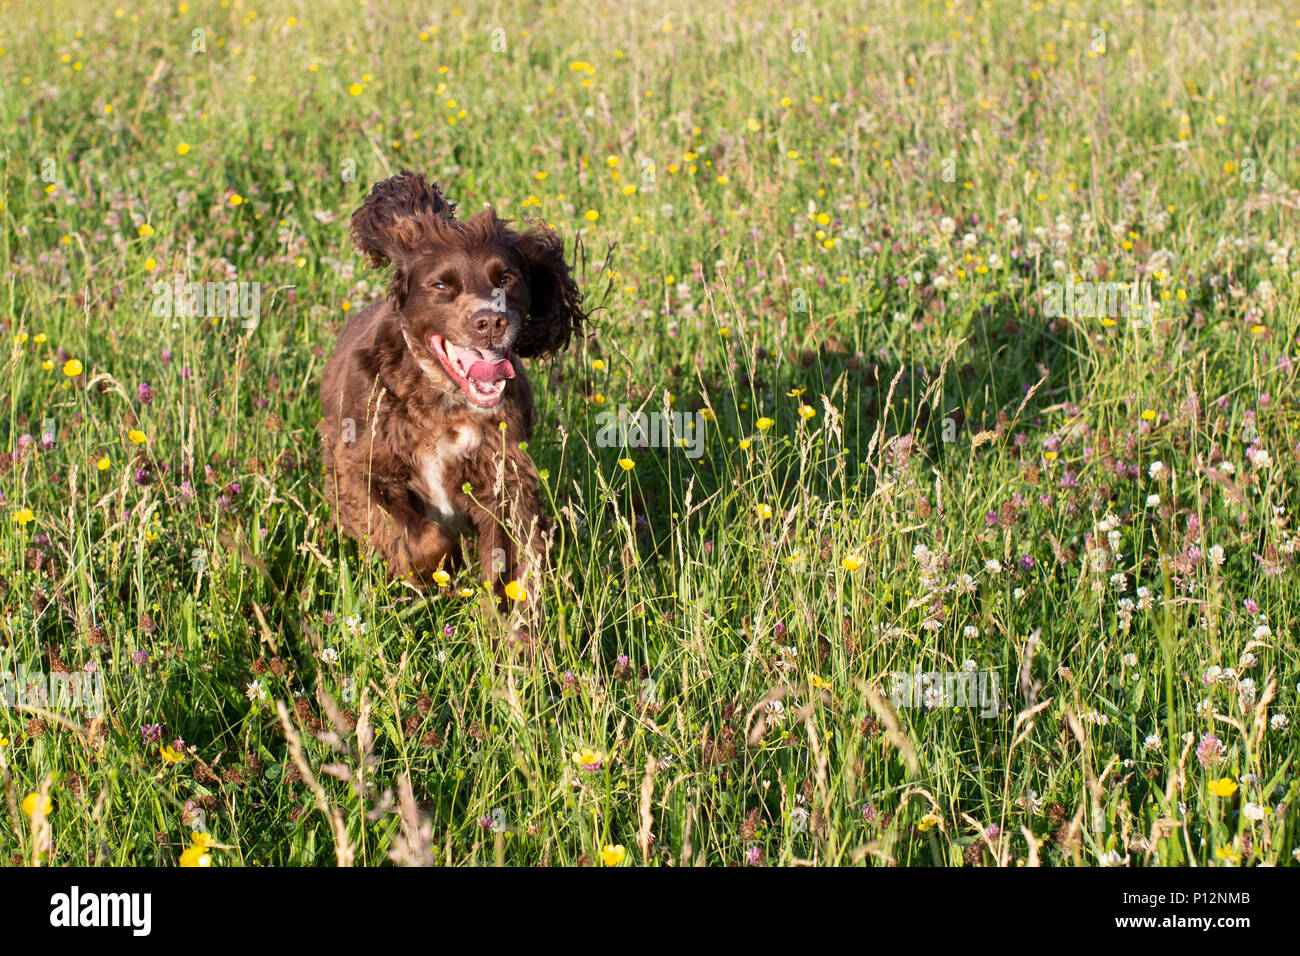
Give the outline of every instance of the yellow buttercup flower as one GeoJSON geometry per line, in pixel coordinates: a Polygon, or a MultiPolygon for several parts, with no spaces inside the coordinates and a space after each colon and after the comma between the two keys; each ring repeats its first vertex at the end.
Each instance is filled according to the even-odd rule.
{"type": "Polygon", "coordinates": [[[104,471],[111,467],[111,462],[109,458],[105,456],[100,458],[95,465],[99,471],[104,471]]]}
{"type": "Polygon", "coordinates": [[[175,764],[181,762],[185,759],[183,755],[178,752],[172,747],[168,745],[160,748],[160,755],[166,764],[175,764]]]}
{"type": "Polygon", "coordinates": [[[187,155],[190,150],[190,146],[187,142],[182,142],[177,145],[176,150],[177,154],[181,156],[187,155]]]}
{"type": "Polygon", "coordinates": [[[854,571],[860,568],[865,561],[860,555],[854,554],[845,557],[841,562],[841,567],[849,571],[854,571]]]}
{"type": "Polygon", "coordinates": [[[34,520],[34,514],[30,508],[23,507],[17,510],[13,513],[12,520],[21,526],[24,526],[34,520]]]}
{"type": "Polygon", "coordinates": [[[211,859],[209,851],[213,844],[213,839],[208,833],[195,833],[191,835],[192,845],[180,855],[180,867],[211,867],[211,859]]]}
{"type": "Polygon", "coordinates": [[[600,858],[603,865],[608,866],[616,866],[622,862],[627,854],[624,845],[605,845],[600,851],[600,858]]]}
{"type": "Polygon", "coordinates": [[[766,417],[760,417],[756,423],[756,427],[761,431],[765,431],[769,429],[774,425],[774,421],[770,418],[766,417]]]}
{"type": "Polygon", "coordinates": [[[42,800],[40,794],[34,792],[27,795],[22,802],[22,810],[27,816],[32,817],[35,813],[39,805],[42,807],[42,814],[47,816],[53,811],[53,806],[52,802],[48,796],[43,798],[43,804],[39,802],[42,800]]]}
{"type": "Polygon", "coordinates": [[[70,378],[78,376],[83,373],[83,365],[81,361],[76,359],[70,359],[63,365],[63,374],[70,378]]]}
{"type": "Polygon", "coordinates": [[[571,758],[573,762],[581,768],[585,770],[593,771],[599,768],[604,758],[601,752],[588,747],[584,747],[576,751],[571,758]]]}
{"type": "Polygon", "coordinates": [[[147,436],[141,431],[137,429],[131,429],[128,433],[127,438],[133,443],[138,445],[146,442],[147,436]]]}
{"type": "Polygon", "coordinates": [[[528,596],[526,590],[518,580],[513,580],[506,584],[504,590],[507,597],[514,601],[522,601],[526,600],[528,596]]]}
{"type": "Polygon", "coordinates": [[[635,467],[635,461],[629,458],[619,458],[618,463],[623,470],[628,471],[635,467]]]}
{"type": "Polygon", "coordinates": [[[1215,796],[1223,798],[1229,797],[1236,793],[1239,787],[1237,783],[1229,778],[1225,777],[1219,779],[1210,781],[1209,786],[1210,792],[1215,796]]]}
{"type": "Polygon", "coordinates": [[[814,408],[806,404],[801,404],[797,410],[801,418],[807,420],[815,416],[816,412],[814,408]]]}
{"type": "Polygon", "coordinates": [[[761,503],[756,506],[755,510],[757,515],[760,520],[766,520],[772,518],[772,509],[767,503],[761,503]]]}
{"type": "Polygon", "coordinates": [[[444,570],[438,569],[432,576],[435,583],[440,587],[445,587],[451,579],[450,574],[444,570]]]}

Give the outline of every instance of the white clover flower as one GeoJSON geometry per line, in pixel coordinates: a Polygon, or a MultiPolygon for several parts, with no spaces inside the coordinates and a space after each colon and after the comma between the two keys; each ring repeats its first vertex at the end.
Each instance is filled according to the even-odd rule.
{"type": "Polygon", "coordinates": [[[1265,812],[1265,808],[1257,803],[1251,802],[1247,802],[1242,808],[1243,815],[1248,819],[1257,822],[1263,819],[1265,812]]]}
{"type": "Polygon", "coordinates": [[[966,640],[973,640],[979,637],[979,629],[972,625],[966,625],[963,630],[963,635],[966,640]]]}
{"type": "Polygon", "coordinates": [[[781,701],[774,700],[769,702],[765,705],[766,717],[766,723],[770,726],[775,726],[781,723],[784,719],[784,714],[785,708],[781,701]]]}
{"type": "Polygon", "coordinates": [[[1225,555],[1224,548],[1217,544],[1210,547],[1207,552],[1210,562],[1216,566],[1222,566],[1225,560],[1225,555]]]}
{"type": "Polygon", "coordinates": [[[337,650],[331,647],[327,647],[322,650],[320,657],[323,663],[330,664],[336,664],[339,660],[339,655],[337,650]]]}
{"type": "Polygon", "coordinates": [[[1264,640],[1268,638],[1272,635],[1271,629],[1267,623],[1261,623],[1255,627],[1252,633],[1253,640],[1264,640]]]}
{"type": "Polygon", "coordinates": [[[1253,704],[1256,697],[1257,689],[1255,681],[1251,678],[1244,678],[1237,683],[1237,691],[1243,704],[1253,704]]]}
{"type": "Polygon", "coordinates": [[[963,662],[962,668],[964,672],[971,673],[977,671],[978,667],[978,663],[973,659],[968,659],[963,662]]]}
{"type": "Polygon", "coordinates": [[[1135,667],[1138,663],[1138,659],[1135,653],[1130,652],[1126,654],[1122,658],[1124,664],[1129,667],[1135,667]]]}
{"type": "Polygon", "coordinates": [[[1270,718],[1270,729],[1279,733],[1285,731],[1289,725],[1289,719],[1287,715],[1280,713],[1275,713],[1270,718]]]}
{"type": "Polygon", "coordinates": [[[1161,503],[1161,497],[1157,494],[1150,494],[1146,499],[1146,507],[1152,509],[1158,508],[1161,503]]]}
{"type": "Polygon", "coordinates": [[[1150,463],[1148,469],[1148,474],[1151,479],[1157,479],[1166,469],[1166,465],[1161,461],[1157,460],[1150,463]]]}
{"type": "Polygon", "coordinates": [[[1146,750],[1151,751],[1160,749],[1162,745],[1160,737],[1156,734],[1149,734],[1144,740],[1143,745],[1146,750]]]}
{"type": "Polygon", "coordinates": [[[1251,447],[1246,453],[1247,457],[1255,468],[1259,470],[1265,469],[1271,465],[1271,458],[1267,451],[1260,448],[1251,447]]]}
{"type": "Polygon", "coordinates": [[[1114,573],[1110,579],[1110,584],[1113,590],[1121,591],[1125,589],[1127,581],[1125,573],[1114,573]]]}
{"type": "Polygon", "coordinates": [[[990,574],[998,574],[1002,572],[1003,568],[1001,563],[996,559],[990,559],[985,562],[984,567],[985,571],[990,574]]]}

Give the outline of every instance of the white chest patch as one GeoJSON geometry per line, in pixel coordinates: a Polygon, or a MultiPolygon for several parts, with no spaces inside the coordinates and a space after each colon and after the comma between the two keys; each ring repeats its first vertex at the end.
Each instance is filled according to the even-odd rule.
{"type": "Polygon", "coordinates": [[[463,428],[458,430],[453,440],[445,442],[432,452],[422,456],[419,463],[423,497],[428,506],[428,517],[454,532],[469,528],[468,516],[457,510],[451,499],[449,484],[456,481],[459,462],[474,450],[478,443],[478,430],[463,428]]]}

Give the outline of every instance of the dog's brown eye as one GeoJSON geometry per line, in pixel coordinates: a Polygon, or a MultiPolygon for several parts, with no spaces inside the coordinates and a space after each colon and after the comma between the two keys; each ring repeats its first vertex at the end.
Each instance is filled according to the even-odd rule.
{"type": "Polygon", "coordinates": [[[501,287],[506,287],[513,281],[514,277],[511,274],[507,273],[501,276],[497,284],[501,287]]]}
{"type": "Polygon", "coordinates": [[[437,291],[447,291],[448,287],[446,283],[440,280],[435,280],[429,283],[429,287],[437,291]]]}

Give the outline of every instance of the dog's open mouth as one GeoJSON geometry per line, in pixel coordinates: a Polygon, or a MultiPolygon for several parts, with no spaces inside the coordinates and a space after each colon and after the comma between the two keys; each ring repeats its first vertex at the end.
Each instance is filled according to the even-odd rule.
{"type": "Polygon", "coordinates": [[[478,407],[489,408],[498,404],[503,396],[507,380],[513,378],[515,373],[509,358],[509,349],[499,350],[491,348],[463,348],[450,343],[440,336],[430,333],[427,338],[428,345],[446,371],[461,388],[470,402],[478,407]]]}

